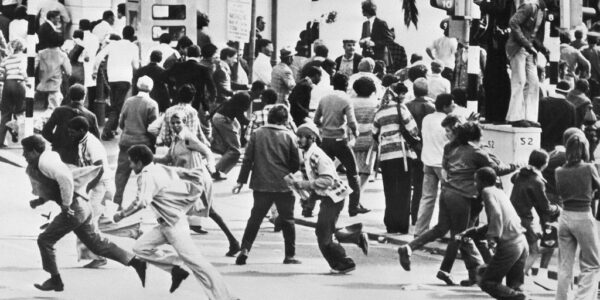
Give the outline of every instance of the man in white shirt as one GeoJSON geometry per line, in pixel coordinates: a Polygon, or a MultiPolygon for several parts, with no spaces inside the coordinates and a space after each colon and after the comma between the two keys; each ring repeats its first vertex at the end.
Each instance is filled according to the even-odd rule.
{"type": "Polygon", "coordinates": [[[443,77],[442,77],[441,73],[443,69],[443,65],[440,60],[435,60],[431,62],[431,73],[428,78],[429,98],[436,99],[438,95],[443,94],[443,93],[447,94],[451,93],[451,84],[449,80],[443,77]]]}
{"type": "Polygon", "coordinates": [[[186,214],[190,209],[197,210],[196,206],[205,192],[203,172],[198,171],[157,165],[153,163],[153,153],[146,145],[134,145],[127,152],[129,163],[134,172],[139,175],[137,181],[137,193],[131,205],[114,216],[114,221],[118,222],[124,218],[133,214],[146,207],[150,207],[157,219],[158,224],[138,238],[132,250],[141,258],[170,273],[172,278],[171,294],[178,288],[182,281],[188,277],[189,273],[181,267],[184,263],[188,266],[203,288],[202,295],[204,299],[218,299],[229,300],[236,299],[230,293],[224,280],[215,267],[199,253],[190,236],[186,214]],[[175,250],[156,248],[164,244],[170,244],[175,250]]]}
{"type": "Polygon", "coordinates": [[[455,55],[457,51],[458,43],[457,39],[449,37],[449,19],[445,19],[441,22],[440,26],[444,31],[444,36],[434,40],[432,45],[425,50],[432,60],[437,59],[441,61],[445,67],[442,73],[442,76],[452,82],[453,77],[452,73],[453,73],[455,65],[455,55]]]}
{"type": "Polygon", "coordinates": [[[79,23],[79,29],[82,30],[84,35],[83,40],[84,53],[79,58],[84,60],[82,61],[84,68],[84,85],[87,89],[88,102],[90,107],[92,106],[95,100],[96,92],[96,81],[93,77],[94,68],[96,55],[98,52],[100,44],[98,37],[91,32],[91,22],[86,19],[82,19],[79,23]]]}
{"type": "MultiPolygon", "coordinates": [[[[143,66],[147,65],[150,61],[150,55],[152,51],[157,50],[161,52],[163,58],[167,58],[171,56],[172,55],[176,55],[177,51],[173,48],[170,45],[171,41],[171,37],[172,36],[167,33],[163,33],[159,38],[159,45],[158,45],[154,47],[149,51],[148,50],[148,55],[143,57],[142,66],[143,66]]],[[[163,59],[159,64],[160,67],[164,67],[164,63],[166,59],[163,59]]]]}
{"type": "Polygon", "coordinates": [[[133,43],[135,37],[134,29],[130,26],[126,26],[123,30],[123,39],[117,41],[113,41],[100,51],[96,57],[94,69],[96,75],[100,64],[108,54],[107,67],[107,76],[111,91],[110,98],[111,103],[108,118],[101,137],[104,140],[111,140],[115,135],[119,121],[119,115],[127,94],[130,88],[134,72],[139,68],[139,47],[133,43]]]}
{"type": "Polygon", "coordinates": [[[273,47],[271,41],[266,39],[262,39],[257,41],[257,48],[259,52],[254,62],[253,67],[252,78],[253,82],[257,81],[261,81],[267,85],[270,85],[271,81],[271,77],[272,69],[270,58],[273,52],[273,47]]]}
{"type": "Polygon", "coordinates": [[[92,33],[97,36],[100,42],[103,43],[107,39],[110,34],[115,33],[119,34],[113,30],[112,26],[115,21],[115,16],[113,12],[109,10],[104,11],[101,22],[96,25],[93,29],[92,33]]]}
{"type": "Polygon", "coordinates": [[[441,174],[442,170],[442,160],[444,147],[449,140],[446,135],[446,131],[442,125],[448,114],[452,112],[454,104],[452,95],[445,93],[438,96],[435,102],[436,112],[425,116],[422,122],[422,135],[423,145],[421,157],[424,167],[424,173],[422,189],[422,196],[419,207],[415,231],[415,236],[421,235],[428,230],[435,205],[438,192],[438,184],[443,181],[441,174]]]}
{"type": "MultiPolygon", "coordinates": [[[[81,116],[77,116],[67,122],[68,130],[69,134],[78,145],[78,167],[93,166],[103,166],[103,172],[101,177],[96,184],[92,184],[93,188],[89,192],[89,201],[91,208],[92,219],[91,222],[97,229],[99,225],[99,220],[105,209],[104,201],[111,201],[115,190],[113,179],[113,173],[109,166],[107,154],[105,149],[99,139],[89,132],[89,125],[87,120],[81,116]]],[[[107,264],[106,258],[91,253],[92,261],[84,266],[84,268],[97,268],[107,264]]],[[[80,255],[79,259],[83,259],[80,255]]]]}

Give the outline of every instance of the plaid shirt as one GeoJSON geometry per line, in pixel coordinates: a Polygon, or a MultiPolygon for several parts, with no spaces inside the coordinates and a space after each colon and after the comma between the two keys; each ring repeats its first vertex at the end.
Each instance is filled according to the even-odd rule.
{"type": "Polygon", "coordinates": [[[191,104],[185,103],[179,103],[167,109],[163,117],[163,121],[158,137],[165,145],[169,146],[173,139],[174,132],[171,128],[170,119],[176,113],[174,112],[182,111],[186,117],[185,124],[192,134],[199,137],[201,142],[206,143],[207,141],[201,129],[200,122],[198,116],[198,111],[191,106],[191,104]]]}
{"type": "MultiPolygon", "coordinates": [[[[269,110],[276,105],[270,104],[272,105],[267,105],[261,110],[254,111],[252,117],[245,134],[245,138],[248,142],[252,134],[255,130],[267,124],[267,118],[269,110]]],[[[294,133],[296,132],[296,128],[295,124],[292,119],[288,111],[288,122],[284,126],[288,129],[294,133]]]]}

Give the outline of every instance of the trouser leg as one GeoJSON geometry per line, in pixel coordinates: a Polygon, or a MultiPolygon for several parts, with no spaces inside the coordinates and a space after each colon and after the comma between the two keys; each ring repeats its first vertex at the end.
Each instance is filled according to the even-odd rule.
{"type": "Polygon", "coordinates": [[[163,226],[161,230],[168,243],[172,245],[176,252],[179,260],[183,261],[190,269],[202,286],[209,300],[233,299],[223,278],[216,268],[202,255],[194,244],[189,231],[189,225],[184,217],[180,221],[173,226],[163,226]]]}
{"type": "Polygon", "coordinates": [[[0,120],[0,145],[5,145],[6,135],[8,129],[6,125],[6,124],[12,120],[13,113],[9,109],[1,111],[0,120]]]}
{"type": "Polygon", "coordinates": [[[115,185],[116,189],[114,197],[114,201],[116,205],[122,206],[123,196],[124,192],[131,173],[127,151],[130,148],[126,146],[119,146],[119,152],[118,156],[117,169],[115,175],[115,185]]]}
{"type": "Polygon", "coordinates": [[[418,218],[420,203],[422,195],[423,181],[424,180],[423,163],[419,159],[411,160],[412,162],[410,169],[412,190],[411,211],[411,221],[412,225],[416,225],[418,218]]]}
{"type": "Polygon", "coordinates": [[[524,49],[522,49],[510,59],[511,77],[511,98],[506,118],[507,122],[517,121],[525,119],[525,107],[524,98],[526,78],[526,59],[528,55],[524,49]]]}
{"type": "Polygon", "coordinates": [[[158,247],[167,243],[168,242],[161,229],[163,225],[157,225],[140,236],[136,241],[133,247],[133,251],[137,257],[154,265],[167,272],[171,272],[173,266],[181,266],[183,263],[177,254],[172,249],[165,247],[158,248],[158,247]]]}
{"type": "Polygon", "coordinates": [[[422,192],[422,198],[420,202],[417,220],[415,230],[415,235],[419,235],[425,232],[429,227],[435,206],[438,190],[438,186],[441,176],[441,168],[437,168],[428,166],[424,166],[424,174],[422,192]]]}
{"type": "Polygon", "coordinates": [[[211,207],[209,213],[209,217],[216,223],[226,236],[230,244],[230,246],[238,243],[237,239],[235,237],[225,222],[221,217],[214,209],[215,208],[211,207]]]}
{"type": "Polygon", "coordinates": [[[338,242],[334,242],[332,236],[336,229],[336,223],[340,212],[343,207],[343,201],[335,203],[328,197],[323,197],[321,200],[320,208],[315,231],[319,248],[323,256],[326,260],[331,268],[341,268],[343,265],[348,263],[345,251],[343,247],[338,242]]]}
{"type": "Polygon", "coordinates": [[[295,223],[293,214],[294,210],[294,206],[295,198],[292,192],[287,193],[278,193],[277,198],[273,199],[277,208],[279,214],[277,222],[281,223],[281,227],[284,239],[285,245],[285,257],[295,257],[295,223]]]}
{"type": "Polygon", "coordinates": [[[241,248],[245,249],[250,251],[253,243],[256,238],[259,229],[263,219],[270,207],[273,203],[273,199],[271,197],[271,193],[254,191],[253,193],[254,199],[254,204],[243,235],[241,248]]]}
{"type": "Polygon", "coordinates": [[[496,253],[488,265],[481,279],[480,285],[481,289],[497,299],[517,299],[522,296],[520,292],[512,288],[502,284],[503,278],[512,271],[511,280],[513,285],[517,285],[517,282],[522,281],[522,277],[516,276],[517,272],[523,273],[524,261],[526,257],[526,242],[523,236],[517,241],[510,241],[508,245],[499,244],[496,253]]]}
{"type": "Polygon", "coordinates": [[[60,214],[56,216],[44,231],[38,237],[37,241],[41,256],[43,269],[52,275],[56,275],[59,274],[58,268],[56,262],[56,258],[54,245],[59,240],[78,226],[78,222],[74,216],[70,216],[62,211],[60,214]]]}

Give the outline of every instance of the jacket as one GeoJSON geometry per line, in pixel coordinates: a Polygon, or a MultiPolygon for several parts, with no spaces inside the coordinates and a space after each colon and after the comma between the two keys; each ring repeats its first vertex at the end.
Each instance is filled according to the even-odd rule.
{"type": "Polygon", "coordinates": [[[509,38],[506,45],[506,51],[510,60],[521,48],[525,48],[525,50],[533,50],[542,45],[544,38],[544,14],[545,4],[543,0],[539,1],[532,1],[524,3],[519,7],[514,15],[510,19],[509,24],[511,31],[509,38]]]}
{"type": "Polygon", "coordinates": [[[540,100],[539,105],[538,120],[542,128],[541,139],[541,147],[546,150],[549,151],[553,150],[556,145],[562,145],[562,136],[565,130],[571,127],[575,126],[576,116],[576,111],[574,105],[562,97],[548,97],[540,100]]]}
{"type": "Polygon", "coordinates": [[[513,185],[512,193],[510,197],[510,200],[522,221],[521,222],[525,227],[530,226],[533,219],[533,215],[531,210],[535,207],[537,213],[540,218],[540,223],[543,224],[549,221],[559,213],[558,206],[550,204],[546,194],[546,182],[539,171],[534,170],[531,166],[523,168],[517,173],[512,176],[511,181],[513,185]]]}
{"type": "Polygon", "coordinates": [[[53,40],[60,35],[47,21],[40,25],[38,32],[37,31],[39,41],[37,45],[36,46],[36,51],[38,52],[47,48],[50,47],[51,41],[53,40]]]}
{"type": "Polygon", "coordinates": [[[296,138],[285,126],[269,124],[266,124],[258,129],[252,134],[247,146],[243,160],[242,166],[238,177],[237,182],[242,184],[247,182],[250,173],[252,170],[252,175],[250,179],[250,188],[256,191],[269,192],[290,192],[291,190],[284,179],[286,175],[297,172],[300,168],[300,156],[296,138]]]}
{"type": "MultiPolygon", "coordinates": [[[[352,73],[354,74],[359,72],[358,67],[358,66],[360,62],[363,58],[364,57],[356,53],[354,53],[353,60],[353,68],[352,73]]],[[[336,71],[339,71],[343,55],[335,59],[336,67],[336,71]]]]}
{"type": "MultiPolygon", "coordinates": [[[[164,73],[165,82],[176,89],[185,84],[193,84],[196,89],[196,96],[192,102],[192,106],[197,109],[201,108],[205,111],[209,111],[209,103],[214,103],[216,94],[216,88],[209,68],[201,65],[196,60],[186,60],[188,61],[177,63],[175,64],[164,73]]],[[[174,104],[178,103],[178,95],[173,95],[174,100],[175,98],[174,104]]]]}
{"type": "Polygon", "coordinates": [[[132,88],[132,92],[135,96],[138,92],[137,83],[138,79],[144,76],[150,77],[153,81],[153,87],[150,93],[150,97],[158,103],[159,108],[159,112],[165,112],[168,107],[169,109],[171,102],[169,92],[166,84],[164,81],[164,74],[165,70],[156,63],[149,63],[149,64],[139,69],[135,74],[133,79],[132,88]]]}
{"type": "Polygon", "coordinates": [[[305,122],[304,119],[309,116],[309,108],[313,86],[312,82],[310,80],[302,79],[292,90],[289,96],[290,109],[290,113],[296,125],[299,126],[305,122]]]}
{"type": "Polygon", "coordinates": [[[386,22],[376,17],[373,22],[373,25],[369,36],[368,33],[368,29],[370,25],[369,21],[365,21],[362,28],[361,39],[368,37],[370,37],[372,42],[376,45],[373,48],[373,55],[370,55],[369,51],[365,48],[363,48],[363,56],[368,57],[372,57],[376,60],[383,60],[389,63],[386,53],[388,43],[394,42],[395,36],[393,32],[389,28],[386,22]]]}
{"type": "Polygon", "coordinates": [[[52,113],[50,117],[43,127],[42,132],[42,136],[52,144],[52,150],[58,152],[63,162],[75,165],[77,164],[78,143],[73,140],[68,133],[68,121],[75,117],[80,116],[84,117],[87,121],[89,125],[89,132],[99,138],[99,131],[96,116],[82,105],[80,102],[71,102],[70,104],[64,105],[56,108],[52,113]]]}

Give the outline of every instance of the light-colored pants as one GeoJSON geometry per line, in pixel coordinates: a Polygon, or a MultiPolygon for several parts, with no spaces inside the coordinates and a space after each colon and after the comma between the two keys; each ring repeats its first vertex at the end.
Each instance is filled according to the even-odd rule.
{"type": "MultiPolygon", "coordinates": [[[[112,201],[113,196],[115,191],[114,183],[112,178],[105,178],[100,180],[96,186],[89,192],[89,202],[90,202],[92,218],[91,223],[97,230],[99,227],[99,219],[105,211],[104,201],[112,201]]],[[[79,259],[102,259],[90,251],[84,246],[78,238],[77,241],[77,246],[79,250],[79,259]]]]}
{"type": "Polygon", "coordinates": [[[539,102],[539,80],[537,74],[536,58],[532,55],[526,52],[525,48],[521,48],[510,60],[511,74],[511,97],[508,112],[506,117],[506,121],[510,122],[522,120],[527,120],[537,122],[538,118],[539,102]]]}
{"type": "Polygon", "coordinates": [[[579,284],[575,292],[574,300],[589,300],[596,299],[598,287],[598,276],[600,269],[600,256],[599,251],[600,239],[596,222],[591,212],[576,212],[563,210],[559,218],[558,238],[559,256],[559,264],[558,283],[556,296],[555,300],[564,300],[568,299],[568,293],[570,285],[573,279],[573,268],[577,247],[580,248],[580,276],[579,284]]]}
{"type": "Polygon", "coordinates": [[[141,236],[136,242],[133,248],[134,253],[140,258],[155,265],[160,268],[170,273],[174,266],[178,266],[187,265],[204,288],[205,295],[211,300],[233,299],[229,292],[224,280],[215,267],[211,265],[209,261],[203,257],[195,246],[191,238],[189,230],[189,224],[185,218],[181,218],[174,226],[159,224],[141,236]],[[160,245],[169,244],[173,247],[175,251],[171,248],[158,248],[160,245]]]}
{"type": "Polygon", "coordinates": [[[414,234],[418,236],[422,234],[429,229],[429,227],[435,206],[438,190],[438,185],[442,180],[441,167],[433,167],[424,165],[423,169],[424,175],[422,190],[422,196],[419,207],[417,220],[414,234]]]}

